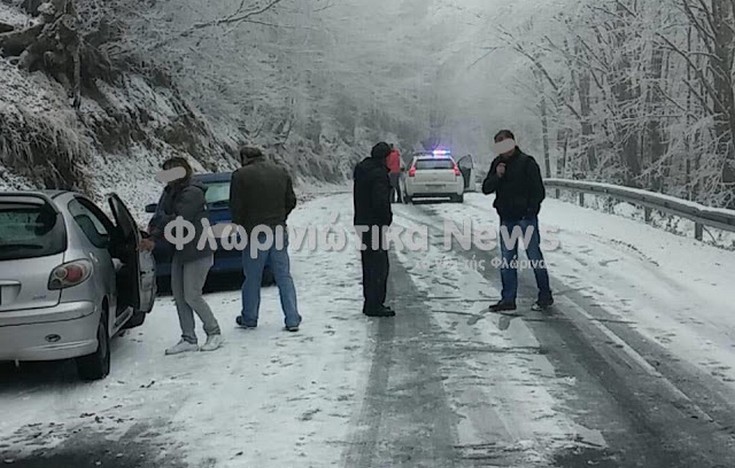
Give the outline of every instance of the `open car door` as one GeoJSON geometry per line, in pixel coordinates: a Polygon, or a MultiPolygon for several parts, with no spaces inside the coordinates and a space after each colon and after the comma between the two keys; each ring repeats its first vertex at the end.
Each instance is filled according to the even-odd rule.
{"type": "Polygon", "coordinates": [[[122,259],[130,273],[135,276],[130,278],[128,283],[131,287],[130,296],[126,301],[136,312],[148,313],[152,310],[156,296],[155,263],[152,253],[139,249],[142,234],[135,220],[125,205],[115,193],[108,195],[108,202],[120,233],[122,259]]]}
{"type": "Polygon", "coordinates": [[[470,190],[474,188],[473,179],[473,173],[474,163],[473,159],[471,155],[466,155],[458,160],[457,163],[461,173],[462,173],[464,180],[464,186],[465,190],[470,190]]]}

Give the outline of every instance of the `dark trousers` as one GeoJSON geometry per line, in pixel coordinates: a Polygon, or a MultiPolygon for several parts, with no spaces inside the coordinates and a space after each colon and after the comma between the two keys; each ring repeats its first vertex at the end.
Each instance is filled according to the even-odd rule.
{"type": "Polygon", "coordinates": [[[389,173],[391,188],[391,203],[397,202],[402,204],[402,194],[400,184],[401,173],[389,173]]]}
{"type": "Polygon", "coordinates": [[[374,311],[384,305],[386,299],[387,289],[387,283],[389,272],[389,261],[388,252],[385,245],[381,245],[375,250],[372,245],[373,237],[372,232],[362,233],[362,242],[368,248],[361,252],[363,280],[364,306],[363,310],[374,311]]]}

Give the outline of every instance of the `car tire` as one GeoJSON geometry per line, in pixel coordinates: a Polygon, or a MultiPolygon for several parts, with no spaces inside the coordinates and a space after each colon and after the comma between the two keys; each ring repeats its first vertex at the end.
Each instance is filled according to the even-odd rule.
{"type": "Polygon", "coordinates": [[[455,197],[454,201],[457,203],[464,203],[464,194],[463,194],[455,197]]]}
{"type": "Polygon", "coordinates": [[[157,294],[166,294],[171,293],[171,287],[170,276],[165,277],[161,276],[156,278],[156,282],[157,294]]]}
{"type": "Polygon", "coordinates": [[[135,328],[143,325],[145,321],[147,314],[139,311],[135,311],[131,318],[127,321],[123,327],[124,330],[135,328]]]}
{"type": "Polygon", "coordinates": [[[102,314],[98,325],[97,332],[98,347],[96,351],[89,355],[77,358],[76,362],[78,373],[81,379],[87,381],[92,381],[104,379],[110,373],[110,338],[108,328],[108,313],[105,309],[102,314]]]}
{"type": "Polygon", "coordinates": [[[271,287],[276,286],[276,282],[274,273],[273,273],[272,269],[268,268],[265,268],[263,273],[261,286],[264,287],[271,287]]]}
{"type": "Polygon", "coordinates": [[[413,200],[411,196],[406,195],[404,198],[405,204],[412,204],[413,202],[413,200]]]}

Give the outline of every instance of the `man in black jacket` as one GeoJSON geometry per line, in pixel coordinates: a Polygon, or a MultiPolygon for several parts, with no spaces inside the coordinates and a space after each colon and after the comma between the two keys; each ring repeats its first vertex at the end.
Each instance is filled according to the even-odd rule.
{"type": "Polygon", "coordinates": [[[515,137],[511,131],[503,130],[495,136],[496,152],[500,155],[492,162],[490,170],[483,184],[483,194],[496,194],[494,205],[500,217],[501,225],[501,233],[500,240],[502,257],[501,276],[503,288],[501,300],[489,309],[495,312],[516,310],[518,250],[518,240],[524,239],[527,256],[534,271],[539,292],[537,301],[532,310],[547,310],[553,303],[548,274],[540,247],[540,238],[537,217],[546,194],[539,167],[534,158],[522,152],[515,142],[515,137]],[[520,236],[514,236],[513,232],[521,228],[520,236]]]}
{"type": "Polygon", "coordinates": [[[361,252],[363,274],[364,314],[373,317],[395,317],[395,312],[385,305],[389,267],[389,259],[383,233],[392,222],[391,188],[386,160],[392,148],[387,143],[381,142],[372,148],[371,155],[356,166],[354,173],[354,224],[360,231],[364,248],[361,252]]]}

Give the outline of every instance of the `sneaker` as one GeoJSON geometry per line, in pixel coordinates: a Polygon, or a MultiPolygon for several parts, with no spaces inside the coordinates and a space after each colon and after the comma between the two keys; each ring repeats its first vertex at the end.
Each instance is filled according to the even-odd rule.
{"type": "Polygon", "coordinates": [[[224,342],[224,341],[221,335],[212,335],[207,337],[206,343],[202,347],[201,345],[200,351],[207,352],[216,350],[220,348],[224,342]]]}
{"type": "Polygon", "coordinates": [[[297,326],[286,326],[284,329],[289,332],[294,333],[298,332],[299,330],[299,325],[295,325],[297,326]]]}
{"type": "Polygon", "coordinates": [[[505,302],[501,301],[496,304],[490,306],[488,310],[491,312],[496,312],[513,311],[517,310],[516,303],[514,302],[505,302]]]}
{"type": "Polygon", "coordinates": [[[199,349],[198,344],[190,343],[182,339],[174,346],[165,350],[165,355],[175,355],[188,352],[193,352],[199,349]]]}
{"type": "Polygon", "coordinates": [[[542,301],[538,301],[532,306],[531,310],[534,311],[548,311],[554,303],[554,299],[550,299],[548,300],[542,301]]]}
{"type": "Polygon", "coordinates": [[[243,317],[240,315],[236,317],[236,323],[240,328],[247,329],[253,329],[257,328],[257,325],[246,325],[244,322],[243,317]]]}

